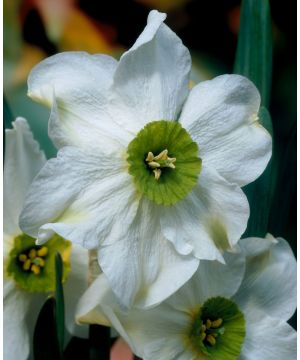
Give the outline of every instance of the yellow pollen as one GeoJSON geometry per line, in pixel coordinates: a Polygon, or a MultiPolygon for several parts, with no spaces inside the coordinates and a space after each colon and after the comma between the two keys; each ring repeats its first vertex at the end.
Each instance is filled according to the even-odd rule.
{"type": "Polygon", "coordinates": [[[211,322],[211,327],[214,328],[218,328],[222,325],[223,321],[220,317],[219,319],[216,320],[211,322]]]}
{"type": "Polygon", "coordinates": [[[48,253],[48,248],[45,246],[42,247],[42,248],[37,251],[37,255],[40,257],[43,257],[47,255],[48,253]]]}
{"type": "Polygon", "coordinates": [[[30,259],[34,259],[36,257],[37,253],[38,252],[34,249],[31,249],[28,256],[29,256],[30,259]]]}
{"type": "Polygon", "coordinates": [[[159,179],[161,175],[161,170],[159,169],[154,169],[153,172],[156,180],[160,180],[159,179]]]}
{"type": "Polygon", "coordinates": [[[20,254],[19,257],[19,261],[24,262],[27,260],[27,256],[24,254],[20,254]]]}
{"type": "Polygon", "coordinates": [[[206,328],[209,329],[211,327],[212,323],[210,319],[207,319],[206,324],[206,328]]]}
{"type": "Polygon", "coordinates": [[[39,257],[36,257],[32,262],[36,265],[42,267],[46,266],[45,265],[45,260],[39,257]]]}
{"type": "Polygon", "coordinates": [[[216,340],[215,337],[210,334],[206,336],[207,343],[208,341],[212,346],[216,344],[216,340]]]}
{"type": "Polygon", "coordinates": [[[30,268],[31,264],[31,260],[29,259],[28,259],[24,262],[23,266],[23,270],[28,271],[30,268]]]}
{"type": "Polygon", "coordinates": [[[216,344],[216,339],[222,332],[220,328],[223,323],[223,319],[219,318],[220,319],[214,320],[206,319],[206,320],[205,324],[202,324],[201,329],[200,337],[202,342],[205,341],[210,345],[213,346],[216,344]]]}
{"type": "Polygon", "coordinates": [[[34,264],[32,264],[31,269],[31,270],[35,275],[39,275],[41,270],[40,271],[40,267],[34,264]]]}

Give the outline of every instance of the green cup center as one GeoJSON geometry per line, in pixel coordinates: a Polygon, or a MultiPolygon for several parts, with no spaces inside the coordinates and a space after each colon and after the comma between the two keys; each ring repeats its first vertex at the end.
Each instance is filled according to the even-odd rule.
{"type": "Polygon", "coordinates": [[[161,120],[151,122],[146,125],[129,144],[127,150],[128,157],[129,171],[139,192],[155,203],[161,205],[172,205],[180,200],[184,199],[197,183],[201,168],[201,161],[197,144],[193,141],[189,134],[178,122],[172,121],[161,120]]]}

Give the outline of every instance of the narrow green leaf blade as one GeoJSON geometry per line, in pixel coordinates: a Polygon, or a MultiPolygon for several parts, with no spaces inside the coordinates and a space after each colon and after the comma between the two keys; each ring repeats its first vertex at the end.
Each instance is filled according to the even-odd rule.
{"type": "Polygon", "coordinates": [[[59,360],[62,359],[57,336],[55,318],[55,299],[52,297],[47,299],[40,312],[37,321],[34,331],[33,342],[34,360],[51,360],[55,359],[59,360]]]}
{"type": "Polygon", "coordinates": [[[260,92],[263,106],[268,107],[270,97],[272,70],[272,41],[271,20],[269,2],[268,0],[243,0],[241,8],[241,17],[239,35],[234,69],[234,73],[244,75],[254,82],[260,92]]]}
{"type": "Polygon", "coordinates": [[[62,282],[63,274],[63,264],[61,256],[58,252],[55,257],[56,279],[56,289],[55,293],[56,303],[56,310],[55,314],[56,322],[57,334],[61,353],[63,352],[64,344],[64,338],[65,326],[64,315],[65,311],[64,306],[64,299],[62,282]]]}

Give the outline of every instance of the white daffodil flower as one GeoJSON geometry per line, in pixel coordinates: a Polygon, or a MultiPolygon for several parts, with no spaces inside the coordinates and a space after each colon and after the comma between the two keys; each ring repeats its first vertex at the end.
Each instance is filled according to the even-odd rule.
{"type": "Polygon", "coordinates": [[[164,302],[152,309],[142,310],[134,307],[126,313],[122,311],[114,294],[110,288],[104,274],[100,275],[79,302],[76,318],[82,323],[96,323],[115,327],[136,354],[145,360],[237,360],[271,360],[296,359],[296,331],[287,324],[287,320],[292,316],[296,308],[296,260],[289,245],[284,239],[267,236],[267,239],[249,238],[240,241],[243,255],[225,254],[227,266],[215,261],[201,261],[199,268],[190,281],[164,302]]]}
{"type": "Polygon", "coordinates": [[[17,360],[28,359],[30,351],[30,344],[35,323],[42,305],[50,291],[54,291],[55,283],[55,266],[54,259],[57,251],[61,253],[64,264],[64,277],[67,281],[64,286],[64,291],[66,307],[66,324],[70,332],[79,336],[86,335],[86,329],[75,325],[75,315],[76,299],[87,289],[88,256],[87,251],[81,247],[74,245],[56,235],[44,246],[35,246],[35,240],[22,232],[18,225],[18,220],[23,204],[26,192],[34,177],[46,162],[45,156],[34,139],[26,120],[18,117],[12,124],[14,128],[5,130],[6,136],[4,170],[4,242],[3,246],[4,262],[4,288],[3,292],[4,300],[3,324],[4,334],[4,350],[3,354],[5,360],[17,360]]]}
{"type": "Polygon", "coordinates": [[[249,214],[248,202],[240,187],[252,182],[263,172],[271,156],[271,137],[259,123],[260,96],[255,86],[246,78],[236,75],[226,75],[198,84],[189,91],[190,54],[179,38],[163,23],[167,15],[152,10],[149,15],[147,26],[129,51],[124,53],[119,62],[106,55],[91,55],[81,52],[71,52],[58,54],[43,61],[32,70],[28,80],[30,97],[51,107],[49,134],[59,150],[57,158],[49,161],[36,178],[26,199],[20,222],[23,231],[37,238],[41,245],[54,233],[90,249],[99,249],[99,264],[111,283],[113,290],[125,307],[136,303],[142,307],[153,306],[172,294],[193,275],[202,259],[223,261],[222,251],[234,247],[245,230],[249,214]]]}

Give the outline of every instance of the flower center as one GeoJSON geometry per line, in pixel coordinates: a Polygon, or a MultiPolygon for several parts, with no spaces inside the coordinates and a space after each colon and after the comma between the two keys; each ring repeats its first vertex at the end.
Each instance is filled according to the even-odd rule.
{"type": "Polygon", "coordinates": [[[45,245],[41,248],[34,247],[30,249],[28,249],[24,252],[20,254],[18,258],[22,266],[22,268],[26,273],[26,271],[30,271],[34,273],[35,275],[39,275],[41,272],[41,267],[42,269],[45,265],[45,257],[46,257],[48,253],[48,249],[45,245]]]}
{"type": "Polygon", "coordinates": [[[47,292],[55,290],[55,256],[58,251],[61,254],[64,265],[64,269],[63,280],[65,280],[70,270],[70,265],[71,243],[63,239],[57,235],[53,236],[47,243],[47,246],[35,246],[35,240],[27,235],[23,234],[14,239],[14,245],[8,257],[5,261],[6,276],[13,279],[18,287],[26,291],[33,292],[47,292]]]}
{"type": "Polygon", "coordinates": [[[184,199],[197,183],[201,168],[201,161],[197,144],[193,141],[188,132],[182,127],[180,123],[173,121],[160,120],[151,122],[146,125],[129,144],[127,149],[129,169],[129,173],[133,176],[134,182],[138,191],[157,204],[166,205],[172,205],[180,200],[184,199]]]}
{"type": "Polygon", "coordinates": [[[239,357],[245,336],[245,320],[243,315],[236,304],[231,300],[220,297],[216,297],[207,300],[197,311],[192,313],[191,323],[189,328],[186,342],[187,344],[197,356],[206,356],[214,360],[235,360],[239,357]]]}
{"type": "Polygon", "coordinates": [[[160,180],[159,179],[161,175],[162,168],[168,168],[175,169],[175,167],[174,163],[176,162],[176,158],[172,158],[168,157],[168,150],[166,149],[156,156],[154,156],[152,152],[148,152],[147,158],[145,160],[150,168],[153,169],[154,176],[156,180],[160,180]]]}
{"type": "Polygon", "coordinates": [[[220,327],[223,323],[223,320],[224,319],[220,318],[216,320],[205,319],[207,320],[202,324],[201,329],[200,338],[201,336],[201,341],[207,346],[212,346],[216,345],[216,338],[220,335],[224,334],[224,327],[220,327]]]}

